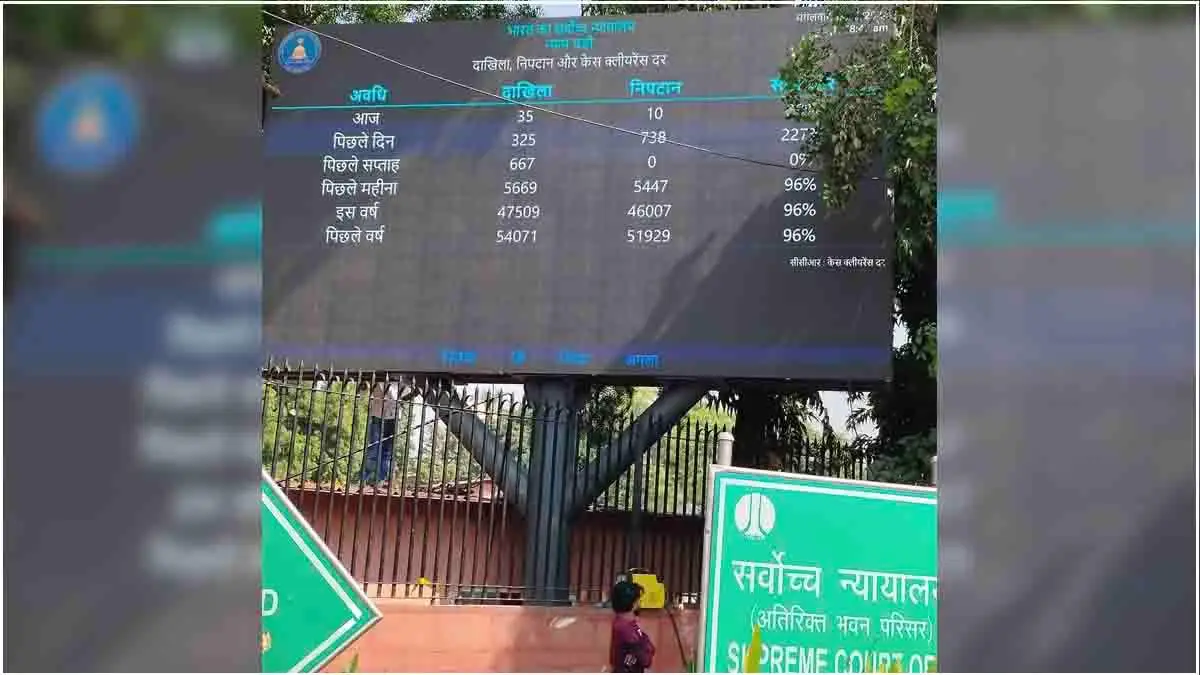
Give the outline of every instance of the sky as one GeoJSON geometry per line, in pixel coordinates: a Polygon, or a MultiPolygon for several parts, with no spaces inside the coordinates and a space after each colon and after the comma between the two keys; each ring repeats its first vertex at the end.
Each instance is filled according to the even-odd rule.
{"type": "Polygon", "coordinates": [[[581,15],[581,3],[577,2],[567,2],[563,3],[532,3],[541,6],[543,17],[573,17],[581,15]]]}

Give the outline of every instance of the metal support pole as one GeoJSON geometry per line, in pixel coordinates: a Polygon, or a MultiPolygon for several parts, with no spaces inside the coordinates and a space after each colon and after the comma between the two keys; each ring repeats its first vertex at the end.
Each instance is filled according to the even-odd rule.
{"type": "Polygon", "coordinates": [[[933,486],[936,486],[938,482],[938,459],[936,455],[931,458],[931,481],[933,486]]]}
{"type": "Polygon", "coordinates": [[[569,604],[569,550],[571,515],[568,510],[567,487],[574,471],[578,449],[579,413],[587,389],[579,381],[568,378],[557,378],[526,383],[526,397],[534,406],[534,417],[529,458],[529,497],[526,512],[525,600],[534,604],[569,604]]]}
{"type": "Polygon", "coordinates": [[[727,431],[721,431],[717,437],[717,441],[716,464],[723,466],[728,466],[732,465],[732,457],[734,437],[733,434],[727,431]]]}

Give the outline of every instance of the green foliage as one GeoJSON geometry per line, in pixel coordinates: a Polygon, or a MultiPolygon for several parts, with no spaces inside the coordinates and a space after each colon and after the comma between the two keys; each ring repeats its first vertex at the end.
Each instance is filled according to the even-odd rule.
{"type": "Polygon", "coordinates": [[[245,38],[258,29],[259,15],[255,7],[194,7],[139,5],[42,4],[7,6],[4,11],[6,42],[5,50],[6,68],[9,57],[38,57],[48,60],[76,57],[97,57],[116,62],[151,61],[159,59],[171,39],[177,38],[183,27],[200,22],[233,34],[228,43],[233,50],[245,49],[245,38]]]}
{"type": "Polygon", "coordinates": [[[929,459],[936,449],[936,30],[937,6],[928,5],[873,7],[876,17],[890,20],[896,29],[890,33],[860,33],[851,37],[849,27],[864,19],[862,6],[831,6],[826,9],[833,21],[834,31],[807,36],[797,44],[779,74],[788,86],[783,97],[789,119],[809,121],[816,127],[807,151],[818,157],[825,171],[824,199],[831,208],[840,208],[850,200],[870,165],[882,156],[892,193],[895,228],[894,278],[897,321],[906,328],[910,339],[893,353],[893,385],[868,396],[869,405],[854,421],[872,420],[879,430],[877,439],[857,449],[878,458],[876,476],[904,482],[924,482],[930,478],[929,459]],[[836,87],[825,87],[830,79],[836,87]]]}
{"type": "MultiPolygon", "coordinates": [[[[357,489],[366,446],[369,384],[338,379],[331,382],[287,382],[268,378],[263,388],[262,464],[276,480],[294,485],[305,482],[326,487],[357,489]]],[[[730,412],[699,404],[643,457],[640,472],[644,508],[651,512],[698,513],[707,462],[715,446],[716,433],[732,423],[730,412]]],[[[477,482],[486,476],[463,445],[435,418],[434,410],[418,399],[398,402],[396,413],[396,433],[393,443],[393,489],[412,489],[466,481],[477,482]]],[[[553,418],[555,412],[533,408],[509,397],[487,397],[478,395],[459,397],[453,405],[478,415],[521,465],[528,466],[528,452],[535,427],[553,418]]],[[[582,470],[653,401],[654,389],[605,388],[596,395],[611,398],[594,404],[607,410],[609,417],[601,421],[584,419],[575,469],[582,470]]],[[[637,468],[631,468],[597,501],[602,507],[632,509],[637,468]]]]}
{"type": "MultiPolygon", "coordinates": [[[[6,120],[3,138],[14,147],[26,141],[36,100],[52,82],[47,77],[58,68],[74,64],[98,63],[139,68],[144,64],[161,61],[170,41],[185,31],[207,30],[229,38],[224,43],[236,61],[253,53],[253,37],[259,29],[259,13],[254,6],[169,6],[114,4],[31,4],[4,6],[5,25],[3,103],[6,120]]],[[[11,153],[4,158],[7,167],[18,157],[18,153],[11,153]]]]}
{"type": "Polygon", "coordinates": [[[726,406],[708,400],[704,400],[691,409],[685,417],[685,421],[690,422],[716,430],[732,430],[735,423],[734,412],[726,406]]]}
{"type": "Polygon", "coordinates": [[[823,471],[825,467],[814,465],[807,460],[839,449],[840,440],[834,432],[826,409],[816,389],[783,393],[752,385],[746,385],[721,392],[720,400],[736,411],[734,465],[777,470],[823,471]]]}
{"type": "MultiPolygon", "coordinates": [[[[338,487],[357,485],[365,453],[368,415],[368,386],[364,383],[336,380],[328,384],[268,382],[264,382],[262,450],[262,464],[275,479],[293,484],[305,482],[338,487]]],[[[452,481],[479,480],[483,471],[456,439],[434,420],[431,409],[402,402],[397,406],[396,429],[393,445],[393,486],[435,485],[452,481]]]]}
{"type": "Polygon", "coordinates": [[[481,20],[516,20],[537,18],[540,14],[540,10],[537,6],[527,3],[510,4],[502,3],[484,3],[450,4],[437,3],[413,7],[415,11],[414,21],[481,20]]]}
{"type": "Polygon", "coordinates": [[[292,385],[269,381],[264,383],[262,462],[276,479],[290,482],[311,481],[327,484],[345,484],[348,477],[360,470],[366,434],[367,402],[364,393],[358,391],[354,382],[337,381],[320,390],[310,384],[292,385]]]}
{"type": "Polygon", "coordinates": [[[634,405],[634,388],[625,386],[604,386],[595,388],[587,402],[584,413],[584,436],[588,447],[598,447],[607,442],[613,430],[619,430],[629,417],[634,405]]]}
{"type": "MultiPolygon", "coordinates": [[[[644,487],[641,492],[644,508],[647,512],[668,513],[699,513],[709,458],[714,451],[717,432],[731,428],[733,421],[731,411],[705,401],[692,408],[679,423],[643,456],[640,471],[644,487]]],[[[597,504],[604,508],[625,509],[632,508],[635,492],[634,483],[639,471],[636,465],[627,471],[597,499],[597,504]]],[[[605,442],[617,434],[652,404],[659,392],[654,388],[642,387],[631,390],[631,404],[626,417],[617,420],[604,437],[605,442]]],[[[584,451],[592,453],[585,459],[593,459],[601,445],[584,451]]]]}
{"type": "Polygon", "coordinates": [[[928,484],[931,479],[931,461],[936,451],[936,431],[932,429],[925,432],[903,436],[897,441],[894,449],[885,455],[881,454],[871,465],[868,474],[868,479],[892,483],[917,484],[928,484]]]}

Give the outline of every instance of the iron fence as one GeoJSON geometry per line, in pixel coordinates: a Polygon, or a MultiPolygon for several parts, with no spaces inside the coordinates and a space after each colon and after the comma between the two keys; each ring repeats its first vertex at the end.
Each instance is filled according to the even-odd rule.
{"type": "MultiPolygon", "coordinates": [[[[503,469],[492,477],[481,467],[479,446],[485,446],[493,467],[528,467],[532,436],[540,425],[570,420],[575,470],[562,477],[570,490],[605,461],[602,450],[615,442],[620,431],[632,423],[635,413],[609,414],[535,406],[511,393],[434,387],[385,376],[270,370],[264,372],[262,464],[370,595],[463,603],[520,603],[525,596],[526,521],[511,495],[505,495],[503,469]],[[446,424],[449,415],[468,415],[484,423],[469,432],[488,439],[456,436],[446,424]]],[[[669,430],[583,510],[570,516],[568,599],[578,603],[601,603],[618,572],[631,568],[651,569],[664,581],[672,602],[693,603],[699,598],[706,470],[715,459],[717,434],[732,422],[726,412],[699,405],[669,430]]],[[[799,458],[791,469],[859,478],[862,464],[815,456],[799,458]]]]}

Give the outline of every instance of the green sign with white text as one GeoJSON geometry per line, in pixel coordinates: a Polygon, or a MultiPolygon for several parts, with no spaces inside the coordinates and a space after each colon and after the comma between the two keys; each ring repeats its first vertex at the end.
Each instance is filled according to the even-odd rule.
{"type": "Polygon", "coordinates": [[[935,489],[712,466],[706,519],[703,611],[698,672],[743,672],[743,661],[755,623],[760,627],[762,646],[758,671],[795,673],[930,672],[936,670],[937,638],[937,518],[935,489]]]}
{"type": "Polygon", "coordinates": [[[352,578],[279,487],[264,472],[261,481],[262,558],[262,615],[261,626],[262,672],[316,672],[381,618],[379,613],[352,578]]]}

